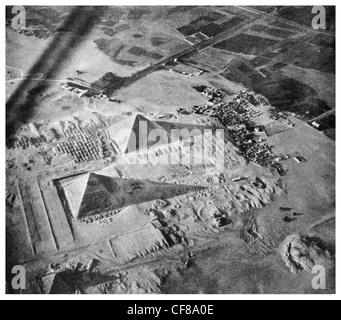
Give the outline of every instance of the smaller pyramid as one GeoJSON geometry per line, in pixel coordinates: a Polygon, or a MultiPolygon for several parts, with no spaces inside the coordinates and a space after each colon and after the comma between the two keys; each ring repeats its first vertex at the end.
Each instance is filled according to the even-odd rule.
{"type": "MultiPolygon", "coordinates": [[[[147,150],[153,147],[157,142],[148,140],[151,130],[162,130],[162,127],[155,122],[151,121],[139,114],[134,117],[130,117],[112,126],[108,130],[109,136],[116,144],[119,148],[122,154],[126,154],[137,151],[137,152],[147,150]]],[[[165,141],[166,144],[169,141],[165,141]]]]}
{"type": "Polygon", "coordinates": [[[71,287],[69,284],[69,279],[62,273],[55,273],[57,274],[52,274],[47,276],[42,279],[42,288],[44,293],[47,294],[53,295],[66,294],[74,294],[75,292],[71,287]]]}

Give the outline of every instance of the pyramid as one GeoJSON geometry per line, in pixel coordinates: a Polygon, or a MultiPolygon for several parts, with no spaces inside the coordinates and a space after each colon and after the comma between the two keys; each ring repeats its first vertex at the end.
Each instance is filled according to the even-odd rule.
{"type": "Polygon", "coordinates": [[[91,174],[86,174],[76,178],[68,179],[66,179],[65,184],[64,182],[63,188],[67,197],[68,202],[71,210],[73,214],[79,211],[82,202],[83,196],[85,192],[90,175],[91,174]]]}
{"type": "Polygon", "coordinates": [[[56,274],[52,274],[47,276],[42,279],[43,292],[46,294],[54,295],[61,294],[74,294],[75,292],[70,286],[68,277],[63,275],[62,273],[58,273],[56,274]]]}
{"type": "Polygon", "coordinates": [[[115,210],[122,207],[123,203],[122,199],[121,199],[118,186],[112,178],[105,176],[91,173],[91,174],[87,175],[87,182],[84,177],[80,178],[81,181],[77,181],[72,189],[78,185],[83,184],[79,190],[80,191],[85,190],[81,193],[78,193],[77,199],[72,199],[73,205],[73,213],[76,219],[81,219],[85,218],[89,216],[99,214],[108,211],[115,210]]]}
{"type": "Polygon", "coordinates": [[[89,217],[108,212],[112,212],[126,207],[160,199],[168,199],[186,193],[190,190],[197,189],[192,186],[187,186],[154,182],[146,180],[128,179],[116,178],[98,174],[92,173],[86,175],[68,179],[60,183],[64,191],[64,194],[71,210],[72,214],[76,220],[81,220],[89,217]]]}
{"type": "MultiPolygon", "coordinates": [[[[108,131],[110,137],[116,144],[119,148],[122,154],[130,153],[136,151],[140,151],[147,150],[153,147],[157,142],[153,141],[148,141],[149,134],[153,130],[162,130],[162,127],[155,122],[151,121],[139,114],[137,116],[128,118],[110,127],[108,131]]],[[[166,140],[165,143],[169,143],[166,140]]],[[[167,136],[168,139],[168,133],[167,136]]]]}
{"type": "Polygon", "coordinates": [[[78,213],[78,218],[83,218],[87,216],[121,208],[123,204],[123,201],[120,196],[118,185],[109,177],[104,176],[95,174],[90,174],[87,186],[85,190],[81,204],[78,213]]]}

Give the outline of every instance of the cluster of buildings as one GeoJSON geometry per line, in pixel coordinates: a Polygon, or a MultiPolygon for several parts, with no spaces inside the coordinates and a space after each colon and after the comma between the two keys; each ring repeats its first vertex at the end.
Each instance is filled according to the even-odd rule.
{"type": "Polygon", "coordinates": [[[243,100],[255,106],[262,105],[269,105],[269,101],[264,97],[260,95],[257,95],[249,93],[247,90],[242,90],[244,91],[240,91],[234,98],[234,99],[237,103],[243,101],[243,100]]]}
{"type": "Polygon", "coordinates": [[[169,72],[176,73],[186,76],[191,77],[203,75],[204,71],[190,66],[179,63],[178,59],[174,59],[174,61],[168,64],[163,64],[163,67],[167,69],[169,72]]]}
{"type": "Polygon", "coordinates": [[[267,164],[269,164],[269,166],[277,170],[278,172],[281,176],[285,176],[287,172],[287,170],[285,170],[281,163],[275,161],[271,161],[267,164]]]}
{"type": "Polygon", "coordinates": [[[214,105],[214,104],[218,104],[222,102],[226,95],[221,91],[215,88],[206,88],[205,90],[200,93],[203,95],[208,99],[209,99],[209,102],[214,105]]]}
{"type": "Polygon", "coordinates": [[[258,143],[255,138],[253,133],[254,129],[244,124],[230,130],[230,134],[234,139],[236,144],[239,148],[243,155],[251,161],[261,166],[269,166],[276,169],[281,176],[285,176],[287,172],[279,161],[291,158],[287,155],[283,155],[277,158],[273,153],[271,147],[265,143],[258,143]]]}
{"type": "Polygon", "coordinates": [[[38,137],[29,137],[24,135],[9,139],[9,141],[7,143],[7,147],[10,149],[16,149],[20,148],[24,150],[32,146],[37,148],[41,146],[44,142],[47,142],[44,136],[38,137]]]}
{"type": "Polygon", "coordinates": [[[111,152],[104,138],[102,137],[98,138],[97,140],[86,137],[84,138],[79,138],[73,141],[68,142],[64,142],[57,145],[57,152],[67,154],[76,163],[88,162],[107,158],[111,156],[111,152]]]}
{"type": "Polygon", "coordinates": [[[61,86],[64,90],[76,95],[79,98],[83,97],[87,92],[88,94],[88,89],[82,88],[84,89],[75,86],[73,85],[69,82],[65,83],[64,82],[61,86]]]}
{"type": "Polygon", "coordinates": [[[41,25],[37,25],[39,26],[30,26],[26,28],[20,28],[18,31],[19,34],[22,34],[26,36],[33,36],[42,39],[47,39],[53,34],[47,28],[41,25]]]}
{"type": "Polygon", "coordinates": [[[194,73],[192,73],[184,71],[179,70],[175,68],[171,68],[173,69],[169,69],[169,72],[177,73],[181,74],[185,76],[191,77],[203,75],[202,74],[205,72],[201,70],[201,71],[194,73]]]}
{"type": "MultiPolygon", "coordinates": [[[[270,146],[257,138],[255,134],[263,129],[260,127],[252,127],[248,121],[263,114],[259,109],[250,107],[253,106],[267,103],[266,99],[261,96],[252,94],[246,91],[242,91],[236,95],[230,102],[223,102],[221,101],[224,96],[225,95],[216,89],[204,88],[201,93],[210,99],[216,99],[215,106],[193,107],[192,113],[201,114],[218,118],[221,123],[227,127],[236,144],[245,157],[251,161],[261,166],[265,166],[269,165],[277,170],[280,175],[282,176],[286,175],[286,171],[279,162],[282,159],[277,159],[274,155],[270,146]]],[[[179,112],[184,114],[186,110],[179,110],[179,112]]]]}
{"type": "Polygon", "coordinates": [[[242,99],[238,99],[234,98],[233,100],[227,103],[224,103],[218,106],[217,111],[218,116],[221,122],[226,126],[234,126],[246,123],[248,121],[253,118],[261,115],[262,113],[261,111],[250,108],[248,101],[242,99]]]}
{"type": "MultiPolygon", "coordinates": [[[[279,112],[271,115],[270,118],[272,120],[279,121],[284,124],[288,126],[293,128],[295,125],[291,120],[287,118],[285,114],[281,112],[279,112]]],[[[296,116],[297,115],[291,114],[292,116],[296,116]]]]}
{"type": "MultiPolygon", "coordinates": [[[[255,117],[260,116],[263,112],[251,108],[248,101],[243,99],[237,98],[236,97],[231,101],[227,102],[222,102],[223,97],[223,93],[214,91],[212,96],[212,92],[209,93],[205,91],[204,95],[213,100],[213,106],[206,105],[202,107],[196,106],[193,107],[192,112],[198,114],[204,114],[208,116],[217,117],[224,125],[228,127],[243,124],[255,117]]],[[[179,111],[182,113],[182,110],[179,111]]]]}
{"type": "Polygon", "coordinates": [[[99,130],[105,128],[105,125],[101,123],[102,124],[95,125],[91,125],[79,127],[74,124],[63,130],[63,133],[66,138],[70,140],[84,139],[88,137],[98,137],[102,134],[100,134],[99,130]]]}
{"type": "Polygon", "coordinates": [[[266,166],[269,160],[273,158],[272,150],[270,146],[264,143],[257,143],[254,139],[253,131],[244,124],[230,130],[231,135],[234,139],[236,144],[239,148],[245,157],[247,157],[249,160],[262,166],[266,166]]]}
{"type": "Polygon", "coordinates": [[[321,125],[316,121],[312,122],[311,124],[315,129],[319,129],[321,125]]]}
{"type": "Polygon", "coordinates": [[[40,132],[38,127],[35,123],[31,123],[27,125],[28,132],[19,132],[15,137],[10,139],[7,143],[7,147],[10,149],[15,149],[20,148],[24,150],[32,146],[37,148],[42,146],[44,143],[56,141],[60,136],[56,128],[46,128],[40,132]]]}
{"type": "Polygon", "coordinates": [[[64,130],[64,135],[67,140],[57,145],[57,152],[66,154],[73,159],[75,163],[87,162],[97,160],[103,159],[107,158],[111,156],[111,151],[106,139],[103,137],[99,131],[99,129],[104,127],[104,124],[100,124],[96,126],[87,126],[83,127],[71,126],[64,130]]]}
{"type": "Polygon", "coordinates": [[[96,92],[90,88],[84,86],[73,82],[66,82],[61,85],[62,88],[70,93],[74,94],[79,98],[85,97],[98,99],[101,100],[109,100],[109,98],[104,94],[100,92],[96,92]]]}
{"type": "Polygon", "coordinates": [[[79,126],[72,122],[67,122],[67,125],[62,125],[61,123],[45,126],[42,129],[39,125],[32,123],[28,125],[25,132],[21,131],[18,135],[7,142],[7,147],[10,149],[15,149],[20,148],[24,150],[32,146],[38,148],[47,143],[56,154],[66,154],[76,163],[86,162],[108,158],[112,156],[112,150],[109,142],[106,137],[100,132],[106,125],[102,123],[88,123],[79,126]]]}

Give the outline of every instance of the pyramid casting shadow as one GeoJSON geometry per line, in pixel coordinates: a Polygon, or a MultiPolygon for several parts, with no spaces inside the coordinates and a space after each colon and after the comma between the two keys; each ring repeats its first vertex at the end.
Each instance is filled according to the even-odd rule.
{"type": "Polygon", "coordinates": [[[75,219],[80,220],[96,215],[114,211],[128,207],[133,205],[137,205],[152,201],[161,199],[166,200],[193,192],[204,190],[207,187],[189,185],[171,184],[156,182],[145,180],[129,179],[115,178],[92,173],[75,179],[69,183],[63,189],[73,215],[75,219]]]}

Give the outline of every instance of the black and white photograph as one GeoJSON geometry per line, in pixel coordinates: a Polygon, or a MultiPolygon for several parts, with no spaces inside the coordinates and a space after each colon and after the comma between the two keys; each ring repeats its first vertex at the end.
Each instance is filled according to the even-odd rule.
{"type": "MultiPolygon", "coordinates": [[[[59,296],[77,299],[87,296],[129,299],[136,296],[147,299],[173,296],[216,298],[268,296],[336,297],[336,6],[299,4],[282,5],[242,4],[225,2],[175,5],[171,3],[105,4],[36,5],[27,1],[26,5],[4,5],[5,26],[3,44],[5,82],[4,143],[4,190],[6,197],[3,213],[4,284],[2,289],[7,299],[55,297],[59,296]]],[[[202,303],[192,307],[177,303],[165,309],[131,303],[124,311],[125,317],[147,314],[151,318],[176,315],[214,315],[214,303],[202,303]]]]}

